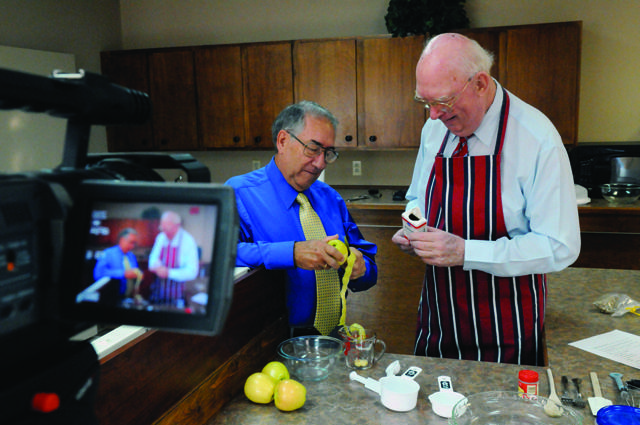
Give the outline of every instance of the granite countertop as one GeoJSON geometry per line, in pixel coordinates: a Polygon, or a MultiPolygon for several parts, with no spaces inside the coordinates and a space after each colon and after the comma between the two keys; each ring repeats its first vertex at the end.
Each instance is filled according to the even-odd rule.
{"type": "MultiPolygon", "coordinates": [[[[307,389],[307,402],[300,410],[287,413],[280,412],[272,405],[258,405],[248,401],[242,393],[229,402],[208,424],[313,424],[324,425],[336,423],[353,424],[446,424],[447,420],[433,414],[427,396],[438,390],[437,377],[444,374],[451,377],[454,390],[465,395],[486,391],[497,390],[517,391],[518,371],[524,369],[534,369],[540,373],[539,394],[546,396],[550,392],[545,368],[471,361],[419,357],[386,353],[378,364],[368,371],[360,371],[360,375],[378,379],[383,376],[385,368],[394,360],[400,360],[402,371],[412,365],[424,369],[416,378],[421,387],[416,408],[410,412],[400,413],[388,410],[381,404],[379,396],[358,383],[349,380],[346,366],[341,365],[339,370],[326,380],[319,382],[303,382],[307,389]]],[[[546,314],[546,331],[549,363],[554,373],[556,389],[561,389],[560,379],[562,375],[583,380],[582,391],[585,398],[594,395],[588,372],[597,371],[604,397],[617,401],[617,392],[608,374],[613,371],[623,373],[623,380],[640,379],[640,370],[587,352],[568,345],[568,343],[616,329],[640,335],[640,317],[630,314],[617,318],[599,312],[592,304],[601,295],[611,292],[620,292],[640,301],[640,271],[570,268],[549,275],[548,296],[546,314]]],[[[595,423],[589,409],[579,409],[588,424],[595,423]]]]}

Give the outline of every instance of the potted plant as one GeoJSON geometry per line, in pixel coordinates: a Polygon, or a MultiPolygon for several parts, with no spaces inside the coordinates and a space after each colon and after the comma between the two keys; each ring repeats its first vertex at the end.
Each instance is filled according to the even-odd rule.
{"type": "Polygon", "coordinates": [[[432,36],[441,33],[456,29],[469,28],[469,21],[464,8],[465,0],[390,0],[385,20],[387,30],[395,37],[399,37],[428,34],[432,36]]]}

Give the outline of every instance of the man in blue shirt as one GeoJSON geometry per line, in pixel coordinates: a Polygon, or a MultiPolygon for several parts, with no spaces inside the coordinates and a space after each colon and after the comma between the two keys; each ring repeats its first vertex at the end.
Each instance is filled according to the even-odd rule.
{"type": "Polygon", "coordinates": [[[353,291],[363,291],[375,285],[377,278],[377,267],[375,261],[376,245],[365,240],[348,211],[345,203],[337,191],[318,179],[327,164],[336,160],[338,155],[334,148],[337,121],[333,114],[314,102],[304,101],[286,107],[277,117],[272,127],[272,138],[277,152],[268,165],[250,173],[229,179],[226,183],[235,189],[240,225],[240,234],[235,265],[254,268],[263,265],[268,269],[286,269],[288,275],[287,302],[292,335],[318,333],[313,327],[316,308],[316,283],[315,270],[333,268],[344,274],[340,264],[344,259],[343,255],[327,242],[333,239],[347,240],[352,254],[356,257],[348,287],[353,291]],[[306,195],[311,205],[322,221],[327,237],[321,240],[306,240],[299,216],[300,205],[295,201],[299,193],[306,195]]]}
{"type": "Polygon", "coordinates": [[[133,297],[137,289],[136,284],[141,279],[142,273],[139,269],[135,254],[131,251],[136,247],[138,235],[134,229],[130,228],[125,228],[117,235],[117,244],[104,250],[102,254],[98,259],[94,268],[94,279],[98,280],[103,277],[109,277],[119,282],[119,288],[118,293],[121,298],[133,297]]]}

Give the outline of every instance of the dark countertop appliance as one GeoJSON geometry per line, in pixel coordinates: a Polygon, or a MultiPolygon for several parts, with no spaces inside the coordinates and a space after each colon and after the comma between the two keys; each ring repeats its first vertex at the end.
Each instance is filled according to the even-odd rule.
{"type": "Polygon", "coordinates": [[[569,151],[569,156],[575,183],[587,188],[589,197],[594,198],[602,198],[599,185],[616,181],[627,182],[630,176],[638,175],[640,171],[630,167],[636,167],[640,166],[640,161],[630,159],[625,161],[619,158],[640,158],[640,142],[622,142],[618,143],[585,143],[577,146],[569,151]]]}

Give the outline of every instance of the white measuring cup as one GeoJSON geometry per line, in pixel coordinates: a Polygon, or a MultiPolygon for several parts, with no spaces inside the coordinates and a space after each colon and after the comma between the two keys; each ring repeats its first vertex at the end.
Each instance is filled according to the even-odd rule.
{"type": "Polygon", "coordinates": [[[378,382],[374,379],[361,377],[354,370],[350,375],[350,379],[363,383],[367,389],[369,389],[380,394],[381,403],[387,408],[394,411],[403,412],[412,410],[416,406],[420,385],[413,379],[423,370],[418,367],[412,366],[400,376],[391,375],[383,377],[378,382]]]}
{"type": "Polygon", "coordinates": [[[451,418],[454,405],[466,396],[453,391],[450,377],[446,376],[439,376],[438,381],[439,391],[428,396],[429,399],[432,405],[432,410],[439,416],[446,418],[451,418]]]}

